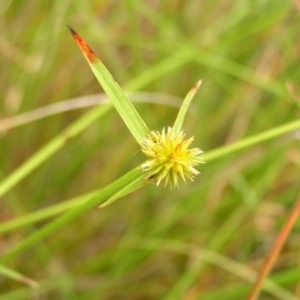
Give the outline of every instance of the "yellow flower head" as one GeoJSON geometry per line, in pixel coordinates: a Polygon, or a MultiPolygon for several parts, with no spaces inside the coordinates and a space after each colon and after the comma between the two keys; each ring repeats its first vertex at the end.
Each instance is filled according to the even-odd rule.
{"type": "Polygon", "coordinates": [[[197,148],[189,149],[188,148],[194,139],[193,137],[185,140],[184,141],[185,135],[182,131],[178,133],[173,131],[171,127],[168,127],[168,131],[162,130],[162,133],[155,131],[151,131],[148,137],[142,140],[142,151],[149,159],[140,167],[147,174],[146,179],[154,181],[158,185],[165,187],[169,185],[171,189],[174,187],[179,187],[178,178],[180,177],[185,183],[187,179],[193,181],[194,177],[200,173],[193,167],[203,163],[204,163],[202,155],[203,151],[197,148]]]}

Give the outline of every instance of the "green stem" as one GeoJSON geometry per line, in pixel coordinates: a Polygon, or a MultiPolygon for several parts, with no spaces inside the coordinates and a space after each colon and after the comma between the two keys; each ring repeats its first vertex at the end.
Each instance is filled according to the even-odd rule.
{"type": "Polygon", "coordinates": [[[223,156],[237,151],[256,144],[284,134],[300,128],[300,120],[297,120],[280,126],[250,137],[244,139],[238,142],[212,150],[206,153],[205,157],[205,161],[208,162],[223,156]]]}
{"type": "Polygon", "coordinates": [[[15,256],[31,246],[35,244],[52,233],[58,230],[65,225],[75,218],[91,209],[96,207],[112,197],[117,193],[125,188],[133,182],[137,180],[139,177],[142,182],[144,175],[140,170],[136,168],[131,171],[97,193],[81,205],[74,208],[44,227],[37,231],[10,250],[1,260],[1,262],[5,263],[15,257],[15,256]]]}
{"type": "Polygon", "coordinates": [[[96,190],[91,192],[69,200],[51,206],[40,210],[29,213],[23,216],[18,217],[14,219],[3,222],[0,225],[0,234],[23,226],[41,221],[69,210],[81,204],[86,201],[94,195],[98,193],[101,190],[96,190]]]}
{"type": "Polygon", "coordinates": [[[182,130],[182,126],[187,112],[190,105],[196,93],[202,82],[200,79],[193,88],[189,91],[182,104],[177,117],[176,119],[173,127],[173,131],[178,133],[182,130]]]}
{"type": "Polygon", "coordinates": [[[48,158],[64,146],[67,141],[77,135],[86,128],[93,122],[110,110],[113,106],[109,104],[107,104],[96,108],[87,113],[76,121],[56,137],[49,142],[30,158],[21,166],[3,180],[0,184],[0,197],[2,196],[23,179],[37,167],[48,158]]]}
{"type": "Polygon", "coordinates": [[[4,277],[6,277],[20,282],[26,284],[31,287],[34,288],[38,288],[39,286],[39,284],[30,278],[29,278],[18,272],[10,268],[0,265],[0,274],[4,277]]]}

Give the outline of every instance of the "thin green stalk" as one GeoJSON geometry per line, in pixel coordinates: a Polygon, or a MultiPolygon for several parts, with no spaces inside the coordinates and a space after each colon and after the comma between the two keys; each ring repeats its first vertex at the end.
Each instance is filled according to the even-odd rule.
{"type": "Polygon", "coordinates": [[[187,112],[192,100],[193,100],[194,97],[202,82],[200,79],[196,84],[188,93],[184,100],[180,109],[177,117],[173,127],[174,132],[175,132],[179,133],[182,129],[182,126],[187,112]]]}
{"type": "Polygon", "coordinates": [[[89,200],[67,212],[62,216],[58,218],[52,222],[31,235],[13,248],[2,258],[1,257],[1,262],[5,263],[9,261],[15,257],[15,256],[46,237],[50,234],[55,232],[75,218],[109,199],[119,192],[139,179],[140,181],[144,181],[144,175],[137,167],[122,177],[92,196],[89,200]]]}
{"type": "Polygon", "coordinates": [[[110,104],[107,104],[96,108],[90,111],[84,115],[63,131],[43,147],[23,164],[12,173],[3,180],[0,184],[0,197],[2,196],[34,170],[38,166],[57,151],[64,146],[67,141],[77,135],[81,132],[101,116],[108,112],[112,107],[110,104]]]}
{"type": "Polygon", "coordinates": [[[206,153],[205,157],[205,161],[207,162],[218,158],[245,148],[259,143],[270,139],[284,134],[300,128],[300,120],[297,120],[277,127],[266,131],[256,135],[241,140],[235,143],[212,150],[206,153]]]}
{"type": "Polygon", "coordinates": [[[0,274],[5,277],[18,281],[27,285],[33,288],[38,288],[39,286],[39,284],[35,281],[27,277],[16,271],[5,266],[0,265],[0,274]]]}
{"type": "Polygon", "coordinates": [[[69,210],[83,203],[96,194],[100,191],[100,189],[88,193],[57,204],[29,213],[23,216],[18,217],[14,219],[3,222],[0,225],[0,233],[2,233],[27,225],[41,221],[69,210]]]}
{"type": "MultiPolygon", "coordinates": [[[[97,207],[102,208],[103,208],[109,205],[114,202],[114,201],[131,193],[144,186],[145,184],[145,180],[141,180],[141,179],[139,176],[138,178],[134,180],[125,187],[118,192],[113,196],[106,201],[97,207]]],[[[144,179],[144,174],[143,177],[144,179]]]]}
{"type": "MultiPolygon", "coordinates": [[[[12,220],[7,221],[0,224],[0,234],[23,226],[41,221],[69,210],[75,207],[80,205],[86,201],[93,196],[98,194],[101,190],[100,189],[91,192],[51,206],[25,215],[12,220]]],[[[117,199],[135,191],[143,186],[145,182],[140,180],[140,178],[137,178],[126,187],[120,191],[108,200],[99,206],[102,208],[109,205],[117,199]]]]}

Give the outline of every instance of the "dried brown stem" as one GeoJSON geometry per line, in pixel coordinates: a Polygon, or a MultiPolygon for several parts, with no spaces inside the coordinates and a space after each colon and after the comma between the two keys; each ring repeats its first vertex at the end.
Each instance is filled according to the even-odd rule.
{"type": "Polygon", "coordinates": [[[257,278],[246,300],[255,300],[258,296],[265,278],[267,277],[277,258],[284,244],[300,213],[300,195],[299,195],[295,205],[286,222],[284,226],[277,237],[272,248],[261,269],[258,274],[257,278]]]}
{"type": "MultiPolygon", "coordinates": [[[[77,109],[82,108],[93,106],[100,104],[110,103],[105,94],[97,94],[93,95],[89,95],[71,99],[59,102],[35,109],[31,111],[3,119],[0,119],[0,133],[11,129],[43,118],[60,113],[77,109]]],[[[132,102],[153,103],[171,106],[174,107],[181,107],[182,99],[178,97],[166,94],[153,93],[147,92],[137,92],[133,93],[126,93],[132,102]]]]}

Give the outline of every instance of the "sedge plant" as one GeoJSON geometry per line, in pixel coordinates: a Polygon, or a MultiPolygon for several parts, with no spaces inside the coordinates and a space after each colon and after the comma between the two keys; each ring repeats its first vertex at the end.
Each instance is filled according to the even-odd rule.
{"type": "Polygon", "coordinates": [[[82,38],[69,26],[70,31],[96,77],[131,133],[141,148],[141,152],[145,154],[146,158],[145,162],[135,168],[108,186],[86,197],[82,203],[55,220],[51,223],[25,239],[9,251],[1,260],[3,263],[9,261],[19,253],[33,245],[38,241],[42,239],[69,222],[76,217],[95,206],[104,207],[110,204],[119,198],[124,196],[150,183],[169,188],[179,187],[179,182],[193,181],[195,177],[199,172],[195,167],[204,162],[203,157],[203,151],[198,148],[189,148],[194,137],[186,138],[182,128],[183,122],[190,104],[194,96],[201,84],[201,79],[197,82],[184,99],[173,127],[163,128],[161,132],[150,130],[122,89],[115,81],[112,76],[101,61],[82,38]]]}
{"type": "MultiPolygon", "coordinates": [[[[122,89],[116,82],[100,60],[85,42],[73,29],[69,27],[72,34],[81,51],[85,57],[93,72],[131,133],[139,145],[146,158],[142,164],[120,178],[107,187],[89,194],[72,202],[67,206],[61,207],[46,214],[46,217],[68,210],[66,213],[27,238],[14,247],[2,259],[2,263],[7,261],[61,227],[81,214],[96,206],[105,207],[119,198],[136,190],[149,183],[153,183],[158,186],[173,188],[178,188],[181,182],[193,181],[195,176],[199,174],[197,167],[204,162],[202,149],[190,147],[193,141],[193,137],[186,137],[182,127],[188,108],[194,96],[201,84],[201,80],[197,82],[187,95],[183,102],[176,120],[172,127],[167,126],[159,131],[150,130],[122,89]]],[[[242,140],[236,143],[209,152],[205,157],[207,162],[214,159],[277,136],[294,130],[300,127],[299,119],[268,131],[242,140]]],[[[6,192],[14,183],[13,181],[2,188],[2,194],[6,192]]],[[[13,274],[9,277],[17,276],[7,269],[0,269],[0,273],[13,274]]],[[[31,223],[42,217],[38,216],[27,222],[31,223]]],[[[4,231],[17,225],[13,223],[11,227],[1,227],[4,231]]],[[[22,276],[17,274],[22,280],[22,276]]]]}
{"type": "Polygon", "coordinates": [[[150,130],[122,89],[114,80],[104,65],[87,44],[70,26],[70,31],[79,47],[89,64],[94,74],[111,100],[114,106],[133,136],[140,146],[147,159],[139,168],[146,175],[136,183],[139,188],[142,182],[153,182],[158,186],[160,185],[164,187],[168,186],[172,189],[174,187],[179,187],[179,180],[185,181],[189,180],[193,181],[194,177],[200,173],[194,167],[204,162],[202,155],[203,151],[197,148],[189,148],[193,140],[193,137],[186,139],[185,134],[182,130],[183,122],[188,108],[202,81],[198,81],[185,98],[173,127],[163,128],[161,132],[150,130]]]}

